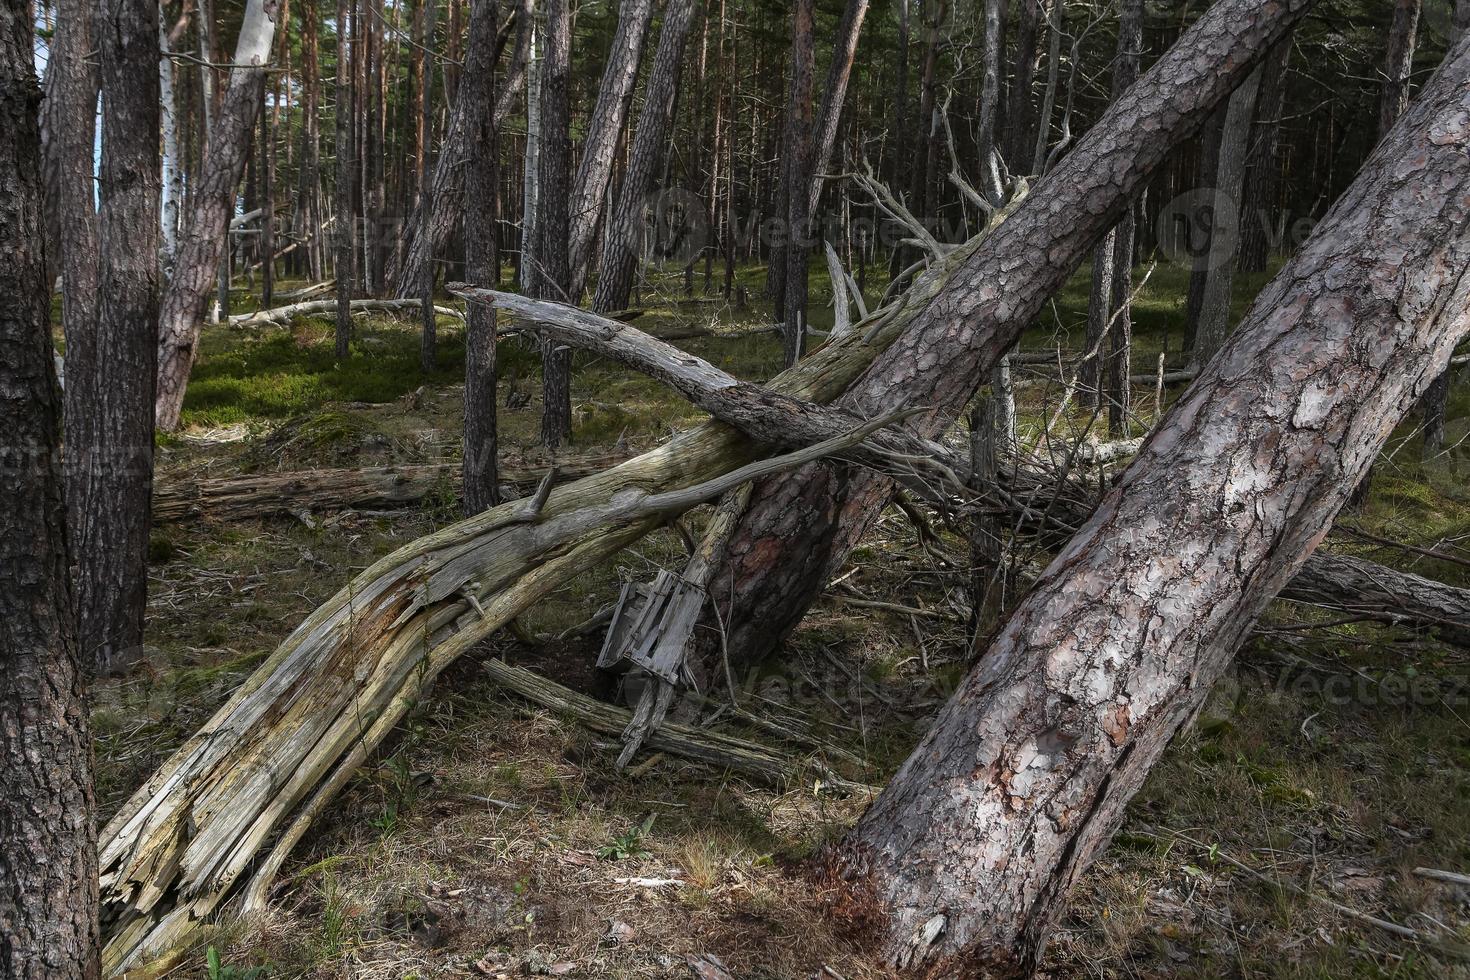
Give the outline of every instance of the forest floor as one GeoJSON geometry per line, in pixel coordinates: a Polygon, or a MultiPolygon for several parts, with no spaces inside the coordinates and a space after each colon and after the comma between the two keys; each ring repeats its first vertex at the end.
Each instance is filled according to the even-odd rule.
{"type": "MultiPolygon", "coordinates": [[[[672,757],[645,755],[619,775],[610,741],[496,689],[479,665],[498,656],[591,691],[599,636],[553,639],[615,597],[620,583],[679,565],[684,545],[671,529],[588,571],[522,618],[521,640],[503,635],[451,666],[380,757],[362,769],[296,853],[265,919],[223,929],[200,951],[176,972],[188,976],[432,977],[477,976],[691,977],[688,956],[714,954],[739,978],[878,977],[885,975],[803,872],[803,860],[850,825],[867,800],[821,793],[814,782],[777,790],[672,757]]],[[[1080,884],[1042,971],[1056,977],[1470,977],[1470,961],[1415,945],[1327,903],[1470,943],[1470,890],[1414,874],[1417,867],[1470,870],[1470,664],[1465,653],[1402,630],[1345,623],[1308,608],[1278,602],[1196,724],[1175,742],[1130,808],[1125,828],[1080,884]]],[[[370,562],[459,516],[449,485],[414,508],[160,525],[153,536],[148,659],[129,676],[100,683],[95,699],[99,798],[108,816],[310,612],[370,562]]],[[[421,375],[414,319],[362,318],[350,363],[334,366],[330,322],[301,319],[288,328],[207,328],[185,408],[186,431],[160,441],[159,482],[314,468],[458,460],[463,340],[458,322],[441,320],[438,370],[421,375]]],[[[736,681],[739,706],[807,733],[802,745],[781,745],[760,729],[715,723],[798,756],[818,745],[846,777],[876,786],[902,761],[967,665],[965,544],[942,523],[927,549],[902,513],[890,512],[772,665],[736,681]],[[871,608],[874,599],[913,611],[871,608]]],[[[1417,436],[1407,424],[1375,470],[1371,497],[1339,525],[1453,556],[1445,560],[1378,545],[1350,532],[1334,533],[1327,546],[1470,587],[1470,463],[1458,449],[1421,464],[1417,436]]],[[[574,378],[575,454],[641,451],[701,416],[670,392],[613,364],[581,357],[574,378]]],[[[501,439],[504,458],[538,468],[539,363],[523,340],[501,343],[501,439]]],[[[1161,267],[1136,300],[1137,372],[1176,361],[1186,272],[1161,267]]],[[[762,380],[779,367],[777,337],[748,334],[680,342],[740,377],[762,380]]],[[[728,332],[769,323],[769,311],[667,297],[637,323],[647,329],[697,322],[728,332]]],[[[1080,348],[1088,284],[1079,278],[1052,304],[1023,349],[1080,348]]],[[[1061,389],[1031,366],[1018,372],[1023,438],[1036,438],[1061,389]]],[[[1470,433],[1464,383],[1450,414],[1450,444],[1470,433]]],[[[1153,390],[1138,390],[1138,435],[1158,411],[1153,390]]],[[[1238,314],[1262,280],[1239,283],[1238,314]]],[[[1074,432],[1090,419],[1071,411],[1065,421],[1074,432]]],[[[813,307],[827,298],[814,271],[813,307]]],[[[760,269],[741,273],[758,294],[760,269]]]]}

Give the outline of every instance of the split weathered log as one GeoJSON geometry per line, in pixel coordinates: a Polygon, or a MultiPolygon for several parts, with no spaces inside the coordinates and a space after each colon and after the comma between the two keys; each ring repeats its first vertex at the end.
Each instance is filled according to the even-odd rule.
{"type": "MultiPolygon", "coordinates": [[[[847,794],[875,793],[875,788],[845,779],[813,758],[798,763],[755,743],[721,733],[669,723],[649,732],[644,743],[654,750],[684,757],[757,779],[766,784],[782,788],[798,785],[810,787],[815,776],[826,790],[847,794]]],[[[609,735],[620,735],[633,717],[629,710],[592,699],[534,673],[499,660],[488,660],[483,671],[494,683],[562,716],[566,716],[591,729],[609,735]]]]}
{"type": "Polygon", "coordinates": [[[877,905],[879,945],[891,964],[932,974],[1030,975],[1071,888],[1106,845],[1134,795],[1175,734],[1194,718],[1258,616],[1312,552],[1388,437],[1448,361],[1470,324],[1470,40],[1466,37],[1367,161],[1357,179],[1253,305],[1237,331],[1171,410],[1086,525],[1048,568],[941,712],[935,724],[844,844],[837,859],[866,903],[877,905]]]}
{"type": "MultiPolygon", "coordinates": [[[[337,299],[306,301],[243,314],[230,315],[228,323],[233,327],[250,327],[272,325],[286,325],[296,316],[334,315],[340,306],[337,299]]],[[[350,308],[354,315],[370,312],[418,312],[422,306],[419,299],[356,299],[350,301],[350,308]]],[[[453,308],[434,305],[434,314],[463,320],[465,315],[462,311],[453,308]]]]}
{"type": "MultiPolygon", "coordinates": [[[[452,463],[292,471],[226,478],[178,481],[161,480],[154,486],[153,517],[158,524],[198,518],[221,521],[243,520],[274,515],[349,509],[392,508],[416,504],[446,487],[458,495],[460,487],[461,466],[452,463]]],[[[555,465],[558,482],[583,478],[627,460],[627,455],[607,455],[559,459],[555,465]]],[[[534,488],[545,475],[545,470],[511,464],[500,468],[500,481],[523,490],[534,488]]]]}

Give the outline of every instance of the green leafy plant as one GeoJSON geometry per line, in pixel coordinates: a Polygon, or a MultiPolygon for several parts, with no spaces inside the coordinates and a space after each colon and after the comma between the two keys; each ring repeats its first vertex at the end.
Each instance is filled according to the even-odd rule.
{"type": "Polygon", "coordinates": [[[654,823],[657,814],[651,814],[641,825],[636,825],[624,834],[613,837],[609,843],[598,849],[597,856],[604,860],[622,860],[630,858],[640,858],[652,856],[644,846],[644,841],[654,823]]]}

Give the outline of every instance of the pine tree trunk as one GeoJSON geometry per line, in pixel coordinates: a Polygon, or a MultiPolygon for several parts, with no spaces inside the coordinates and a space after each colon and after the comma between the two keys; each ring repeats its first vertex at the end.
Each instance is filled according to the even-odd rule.
{"type": "MultiPolygon", "coordinates": [[[[546,0],[546,43],[541,78],[541,142],[539,155],[536,296],[570,302],[569,206],[570,188],[569,82],[570,60],[570,19],[569,0],[546,0]]],[[[571,352],[550,341],[543,342],[543,405],[541,440],[547,447],[557,447],[571,436],[571,352]]]]}
{"type": "Polygon", "coordinates": [[[848,0],[836,34],[822,101],[812,133],[812,141],[809,214],[817,216],[819,201],[824,182],[823,177],[829,166],[846,100],[846,94],[861,32],[869,5],[869,0],[848,0]]]}
{"type": "MultiPolygon", "coordinates": [[[[6,503],[0,532],[0,714],[0,975],[17,980],[49,980],[60,977],[91,980],[99,974],[97,861],[85,682],[75,643],[61,466],[61,418],[50,326],[50,285],[46,263],[41,153],[37,114],[40,92],[34,73],[32,10],[23,0],[0,3],[0,165],[0,293],[7,298],[0,310],[0,431],[5,432],[5,465],[0,466],[0,495],[6,503]]],[[[150,3],[147,26],[155,57],[140,64],[157,80],[157,8],[150,3]]],[[[61,160],[63,172],[78,161],[61,160]]]]}
{"type": "Polygon", "coordinates": [[[349,28],[351,0],[337,0],[335,25],[337,56],[335,83],[334,134],[335,171],[334,188],[335,248],[333,265],[338,306],[335,323],[335,357],[338,364],[345,364],[349,357],[352,335],[351,302],[354,292],[354,220],[352,204],[352,188],[355,169],[351,118],[354,86],[351,72],[349,28]]]}
{"type": "Polygon", "coordinates": [[[212,126],[204,170],[191,196],[190,207],[172,276],[165,291],[160,318],[156,417],[158,426],[168,432],[177,428],[205,307],[221,257],[225,254],[228,225],[245,161],[249,154],[260,93],[270,55],[281,0],[248,0],[226,92],[212,126]]]}
{"type": "Polygon", "coordinates": [[[599,87],[596,102],[586,128],[581,158],[573,185],[569,208],[571,237],[569,255],[572,299],[579,300],[585,286],[592,247],[602,215],[601,210],[611,177],[614,158],[627,119],[653,9],[652,0],[623,0],[619,5],[617,25],[599,87]]]}
{"type": "Polygon", "coordinates": [[[1239,272],[1264,273],[1273,242],[1280,244],[1276,235],[1276,188],[1280,164],[1278,153],[1281,116],[1284,110],[1287,75],[1293,40],[1289,35],[1275,47],[1264,65],[1257,101],[1256,121],[1250,148],[1242,204],[1241,239],[1238,266],[1239,272]]]}
{"type": "Polygon", "coordinates": [[[1260,612],[1322,538],[1359,477],[1470,328],[1470,129],[1470,46],[1467,41],[1369,160],[1357,180],[1255,304],[1237,333],[1174,407],[1088,523],[1054,561],[940,714],[934,726],[845,842],[841,857],[857,889],[883,910],[879,941],[890,962],[930,972],[1023,974],[1034,966],[1073,884],[1108,843],[1130,799],[1177,732],[1191,721],[1260,612]]]}
{"type": "Polygon", "coordinates": [[[1042,0],[1020,0],[1009,102],[1004,121],[1004,162],[1012,173],[1024,172],[1029,164],[1036,136],[1036,124],[1032,109],[1032,94],[1037,56],[1038,33],[1042,25],[1043,7],[1042,0]]]}
{"type": "Polygon", "coordinates": [[[671,0],[664,12],[663,24],[646,91],[646,95],[615,206],[609,219],[592,307],[599,313],[627,309],[641,252],[645,204],[667,149],[688,32],[699,0],[671,0]]]}
{"type": "MultiPolygon", "coordinates": [[[[160,120],[163,159],[161,213],[162,245],[162,264],[165,272],[171,271],[178,244],[180,209],[184,186],[173,57],[163,55],[159,60],[160,120]]],[[[161,15],[158,28],[160,49],[166,51],[171,47],[168,29],[161,15]]],[[[161,6],[160,15],[167,9],[161,6]]]]}
{"type": "Polygon", "coordinates": [[[787,204],[785,241],[778,254],[785,271],[778,282],[777,309],[782,310],[784,363],[789,367],[799,359],[803,350],[808,292],[807,264],[810,233],[809,188],[811,155],[813,58],[813,0],[794,0],[788,103],[782,147],[784,189],[780,194],[787,204]]]}
{"type": "MultiPolygon", "coordinates": [[[[1265,52],[1312,5],[1312,0],[1267,5],[1250,0],[1221,0],[1087,132],[957,274],[974,287],[970,294],[960,288],[924,315],[925,328],[963,348],[963,356],[941,358],[921,345],[902,342],[881,354],[861,385],[844,395],[842,403],[863,415],[919,404],[935,407],[922,429],[934,433],[952,420],[1053,292],[1069,276],[1169,152],[1194,133],[1265,52]]],[[[766,656],[791,630],[889,500],[893,483],[878,475],[820,463],[756,487],[711,593],[726,598],[721,610],[731,659],[737,666],[766,656]]]]}
{"type": "Polygon", "coordinates": [[[1200,299],[1199,317],[1192,354],[1193,362],[1198,365],[1206,364],[1223,345],[1230,326],[1233,280],[1241,217],[1240,204],[1244,181],[1245,165],[1261,72],[1257,68],[1231,96],[1221,134],[1219,159],[1214,190],[1213,221],[1204,287],[1200,299]]]}
{"type": "Polygon", "coordinates": [[[159,319],[160,169],[157,5],[147,0],[130,0],[123,4],[98,6],[94,16],[103,105],[97,220],[97,309],[91,336],[68,366],[68,383],[77,389],[71,406],[88,420],[75,434],[68,428],[69,511],[72,547],[77,565],[78,642],[83,663],[102,673],[127,666],[141,655],[146,598],[152,476],[154,382],[159,319]]]}
{"type": "Polygon", "coordinates": [[[983,0],[984,35],[981,59],[981,90],[976,123],[976,132],[979,192],[992,206],[1000,204],[1003,192],[1000,178],[996,132],[1001,102],[1001,62],[1003,58],[1007,0],[983,0]]]}
{"type": "MultiPolygon", "coordinates": [[[[496,242],[499,137],[493,121],[496,91],[494,55],[498,13],[496,0],[472,0],[464,75],[459,97],[479,107],[469,113],[468,156],[466,163],[465,266],[467,282],[489,286],[497,285],[499,260],[496,242]]],[[[471,516],[499,503],[496,398],[496,315],[494,309],[472,303],[467,308],[464,405],[463,487],[465,516],[471,516]]]]}
{"type": "Polygon", "coordinates": [[[1384,83],[1380,98],[1378,126],[1379,136],[1385,135],[1404,111],[1410,98],[1410,80],[1417,37],[1417,28],[1423,0],[1393,0],[1393,9],[1384,67],[1384,83]]]}

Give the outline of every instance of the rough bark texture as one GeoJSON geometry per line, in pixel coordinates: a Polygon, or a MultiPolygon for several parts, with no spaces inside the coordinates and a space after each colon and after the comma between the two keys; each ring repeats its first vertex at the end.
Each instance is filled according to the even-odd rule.
{"type": "Polygon", "coordinates": [[[94,162],[97,90],[96,64],[91,57],[91,3],[87,0],[57,0],[56,25],[46,72],[46,94],[41,113],[42,152],[45,181],[46,234],[48,277],[60,274],[63,280],[63,323],[90,324],[95,316],[95,243],[94,162]]]}
{"type": "Polygon", "coordinates": [[[1288,266],[1259,296],[1238,332],[1162,422],[1091,520],[1049,567],[842,848],[846,867],[887,913],[880,939],[890,961],[948,977],[967,971],[1023,972],[1035,963],[1067,892],[1119,825],[1126,804],[1176,732],[1192,719],[1259,613],[1316,545],[1393,428],[1447,362],[1470,319],[1470,43],[1463,44],[1288,266]]]}
{"type": "Polygon", "coordinates": [[[651,192],[667,146],[688,32],[698,6],[698,0],[670,0],[664,14],[660,37],[626,169],[604,243],[592,308],[602,313],[627,308],[641,251],[645,201],[651,192]]]}
{"type": "Polygon", "coordinates": [[[159,318],[160,174],[159,141],[158,8],[153,0],[99,3],[94,13],[103,108],[97,220],[98,236],[96,319],[76,356],[68,356],[71,420],[86,420],[67,432],[68,510],[76,572],[80,655],[84,664],[101,673],[128,666],[141,651],[145,612],[152,475],[154,381],[159,318]]]}
{"type": "MultiPolygon", "coordinates": [[[[570,282],[569,225],[570,155],[569,117],[570,15],[568,0],[546,0],[546,53],[541,66],[541,143],[539,151],[536,268],[536,296],[568,302],[570,282]]],[[[546,446],[556,447],[571,436],[571,354],[552,345],[543,345],[543,412],[540,438],[546,446]]]]}
{"type": "MultiPolygon", "coordinates": [[[[496,244],[498,164],[498,133],[494,125],[495,81],[493,53],[498,14],[496,0],[474,0],[470,15],[465,76],[461,83],[460,97],[465,99],[467,90],[480,87],[479,110],[471,122],[466,179],[465,261],[467,282],[485,286],[497,285],[499,260],[496,244]]],[[[470,516],[499,503],[496,398],[496,313],[480,305],[467,309],[464,404],[463,488],[465,516],[470,516]]]]}
{"type": "Polygon", "coordinates": [[[1037,41],[1043,18],[1043,0],[1020,0],[1009,100],[1004,123],[1004,160],[1011,172],[1021,172],[1027,169],[1036,135],[1036,120],[1032,112],[1033,88],[1037,58],[1037,41]]]}
{"type": "Polygon", "coordinates": [[[191,191],[189,208],[172,275],[165,292],[160,316],[156,418],[160,429],[176,430],[204,312],[226,244],[228,222],[234,210],[237,189],[252,142],[251,138],[282,0],[248,0],[224,97],[212,123],[203,170],[191,191]]]}
{"type": "MultiPolygon", "coordinates": [[[[954,280],[899,343],[884,352],[841,402],[862,415],[908,405],[934,406],[921,428],[932,433],[950,423],[1046,300],[1070,274],[1170,150],[1192,134],[1270,47],[1311,5],[1311,0],[1224,0],[1213,7],[1107,113],[964,264],[954,280]]],[[[711,594],[731,598],[723,611],[731,658],[742,663],[766,655],[792,629],[891,496],[892,482],[878,475],[850,472],[839,466],[817,465],[758,486],[711,594]]]]}
{"type": "Polygon", "coordinates": [[[618,11],[618,21],[592,113],[588,121],[570,203],[570,245],[571,297],[579,300],[585,283],[590,256],[612,172],[615,153],[626,121],[654,6],[651,0],[621,0],[618,11]]]}
{"type": "MultiPolygon", "coordinates": [[[[0,767],[0,975],[17,980],[96,977],[98,973],[97,875],[89,734],[83,677],[74,642],[60,458],[60,408],[50,333],[50,288],[45,258],[38,109],[41,95],[35,78],[31,10],[23,0],[8,0],[0,5],[0,171],[0,293],[7,298],[0,310],[0,433],[4,434],[0,487],[6,514],[0,525],[0,767]]],[[[156,78],[156,60],[145,65],[156,78]]]]}

